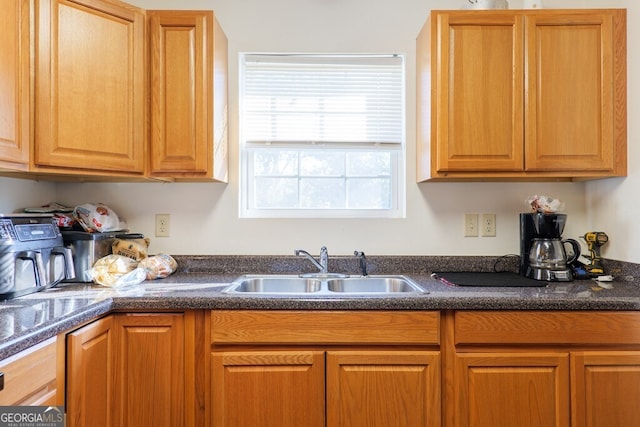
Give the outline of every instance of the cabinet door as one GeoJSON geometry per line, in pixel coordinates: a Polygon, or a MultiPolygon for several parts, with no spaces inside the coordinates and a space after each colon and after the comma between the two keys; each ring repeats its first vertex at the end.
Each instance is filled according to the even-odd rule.
{"type": "Polygon", "coordinates": [[[212,352],[211,384],[212,426],[219,427],[273,427],[323,427],[325,423],[325,358],[323,351],[254,351],[212,352]]]}
{"type": "Polygon", "coordinates": [[[67,335],[67,367],[66,402],[67,422],[70,427],[97,426],[109,427],[115,425],[115,418],[112,411],[113,407],[113,384],[115,372],[113,359],[115,343],[113,323],[113,315],[95,321],[88,325],[67,335]]]}
{"type": "Polygon", "coordinates": [[[226,114],[227,92],[226,78],[227,70],[227,40],[212,11],[149,11],[151,96],[151,120],[150,171],[151,175],[178,178],[204,178],[226,180],[227,169],[226,148],[226,114]]]}
{"type": "Polygon", "coordinates": [[[638,425],[638,404],[640,400],[640,352],[588,352],[572,353],[572,414],[574,427],[634,427],[638,425]]]}
{"type": "Polygon", "coordinates": [[[526,171],[549,171],[553,170],[576,171],[613,171],[616,166],[614,155],[614,125],[615,112],[614,107],[614,79],[621,77],[614,75],[614,50],[621,47],[614,45],[614,21],[612,13],[595,13],[572,15],[568,12],[564,14],[540,14],[526,17],[526,133],[526,171]]]}
{"type": "Polygon", "coordinates": [[[156,314],[124,314],[115,316],[118,339],[118,349],[115,357],[116,365],[116,413],[120,416],[117,425],[125,427],[163,426],[172,427],[184,425],[185,402],[184,393],[185,369],[184,350],[185,346],[183,314],[160,313],[156,314]]]}
{"type": "Polygon", "coordinates": [[[327,356],[327,427],[370,427],[405,426],[409,427],[428,426],[440,426],[441,412],[440,359],[439,352],[419,351],[328,351],[327,356]]]}
{"type": "MultiPolygon", "coordinates": [[[[0,391],[0,406],[42,406],[55,405],[57,401],[57,345],[55,337],[25,350],[0,362],[0,370],[3,374],[4,387],[0,391]]],[[[5,424],[3,419],[3,425],[13,425],[10,421],[5,424]]]]}
{"type": "Polygon", "coordinates": [[[542,427],[569,427],[569,355],[562,353],[486,353],[482,354],[471,353],[456,355],[456,394],[458,411],[456,423],[457,427],[533,426],[542,427]]]}
{"type": "Polygon", "coordinates": [[[145,87],[144,14],[139,10],[121,3],[114,3],[104,0],[40,0],[38,4],[36,28],[35,113],[35,167],[46,170],[51,167],[58,171],[79,170],[88,173],[96,171],[132,174],[142,174],[144,170],[145,124],[145,87]]]}
{"type": "Polygon", "coordinates": [[[29,72],[30,57],[29,34],[29,17],[30,11],[29,0],[0,0],[0,7],[0,74],[0,129],[0,167],[23,170],[28,169],[29,155],[29,111],[30,107],[29,72]]]}
{"type": "Polygon", "coordinates": [[[431,141],[431,156],[436,160],[436,172],[459,171],[521,171],[523,167],[523,99],[524,95],[523,32],[523,17],[516,14],[492,14],[446,13],[431,16],[437,29],[433,36],[437,45],[431,65],[436,75],[435,86],[432,91],[436,97],[434,103],[435,111],[431,111],[434,142],[431,141]]]}

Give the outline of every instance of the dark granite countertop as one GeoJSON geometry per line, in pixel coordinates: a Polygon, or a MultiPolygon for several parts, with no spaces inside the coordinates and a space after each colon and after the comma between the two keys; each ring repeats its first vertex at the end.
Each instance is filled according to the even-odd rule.
{"type": "MultiPolygon", "coordinates": [[[[181,269],[166,279],[151,281],[124,289],[113,289],[91,284],[65,284],[55,288],[0,303],[0,361],[59,333],[69,331],[91,320],[113,311],[212,309],[261,310],[635,310],[640,310],[640,281],[635,266],[622,263],[610,262],[610,270],[616,279],[607,290],[591,280],[563,283],[553,283],[540,287],[483,287],[449,286],[431,277],[431,271],[493,271],[497,268],[513,269],[513,260],[493,257],[398,257],[370,258],[370,274],[403,274],[411,278],[424,289],[425,293],[359,296],[320,296],[294,295],[268,296],[232,294],[222,292],[234,278],[247,273],[277,274],[305,272],[306,264],[299,264],[301,260],[283,257],[217,257],[177,257],[181,269]]],[[[357,273],[353,259],[345,257],[336,261],[332,271],[357,273]]]]}

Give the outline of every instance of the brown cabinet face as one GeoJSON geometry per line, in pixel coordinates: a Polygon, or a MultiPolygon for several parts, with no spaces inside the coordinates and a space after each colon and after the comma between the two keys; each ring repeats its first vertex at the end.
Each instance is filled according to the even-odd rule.
{"type": "Polygon", "coordinates": [[[453,373],[445,367],[445,375],[454,380],[455,387],[446,394],[445,412],[452,425],[458,426],[524,425],[594,427],[619,426],[624,427],[637,425],[637,403],[640,399],[640,336],[637,331],[640,324],[640,313],[633,311],[470,311],[455,311],[450,336],[455,344],[455,353],[448,360],[454,368],[453,373]]]}
{"type": "Polygon", "coordinates": [[[299,426],[320,427],[325,426],[325,379],[324,352],[299,350],[285,351],[250,351],[213,352],[211,356],[212,425],[223,427],[269,426],[295,427],[299,426]]]}
{"type": "Polygon", "coordinates": [[[189,180],[208,180],[227,181],[227,39],[213,13],[209,11],[148,11],[150,55],[150,133],[149,172],[151,176],[189,180]]]}
{"type": "Polygon", "coordinates": [[[440,426],[441,411],[440,382],[440,353],[431,351],[356,351],[328,351],[327,356],[327,425],[337,427],[364,426],[368,427],[405,426],[440,426]]]}
{"type": "Polygon", "coordinates": [[[188,410],[185,395],[185,338],[184,315],[180,313],[133,313],[129,314],[114,314],[98,320],[67,335],[67,413],[70,426],[165,426],[170,427],[184,425],[188,410]]]}
{"type": "Polygon", "coordinates": [[[436,311],[251,311],[213,310],[210,317],[211,365],[211,422],[214,427],[267,426],[328,426],[332,427],[419,426],[437,427],[441,425],[440,313],[436,311]]]}
{"type": "Polygon", "coordinates": [[[2,2],[0,17],[0,73],[1,77],[0,82],[0,167],[9,169],[26,170],[29,164],[30,129],[29,125],[30,103],[29,73],[30,59],[30,45],[29,26],[30,4],[29,0],[16,0],[2,2]]]}
{"type": "Polygon", "coordinates": [[[638,425],[638,409],[637,405],[640,400],[640,351],[590,351],[588,352],[576,352],[571,354],[572,388],[573,392],[572,409],[573,425],[580,426],[607,427],[607,426],[632,427],[638,425]]]}
{"type": "Polygon", "coordinates": [[[615,148],[614,131],[614,59],[615,53],[613,15],[594,12],[593,14],[569,17],[552,15],[533,15],[526,18],[526,67],[525,156],[525,170],[532,171],[574,170],[579,171],[593,170],[615,172],[614,157],[615,148]]]}
{"type": "Polygon", "coordinates": [[[438,143],[435,155],[437,172],[456,171],[522,171],[524,162],[523,143],[523,110],[524,88],[523,47],[523,17],[516,15],[503,15],[488,19],[482,16],[465,14],[461,15],[452,14],[440,20],[439,39],[443,52],[439,59],[440,92],[436,102],[439,115],[435,125],[438,143]]]}
{"type": "Polygon", "coordinates": [[[185,340],[184,315],[179,313],[132,314],[117,315],[115,320],[118,336],[116,384],[115,392],[116,412],[120,417],[121,425],[129,427],[146,426],[163,426],[170,427],[183,425],[186,411],[185,404],[185,340]]]}
{"type": "Polygon", "coordinates": [[[25,350],[7,359],[0,362],[0,370],[3,374],[3,388],[0,392],[0,406],[46,406],[58,404],[58,376],[57,367],[58,359],[56,337],[25,350]]]}
{"type": "Polygon", "coordinates": [[[623,10],[557,10],[463,12],[433,12],[417,38],[417,141],[418,181],[442,178],[460,179],[503,178],[508,179],[545,178],[562,179],[622,176],[626,174],[626,14],[623,10]]]}
{"type": "Polygon", "coordinates": [[[531,353],[519,354],[497,353],[471,354],[457,355],[456,362],[457,375],[456,386],[459,408],[456,426],[463,427],[471,426],[478,427],[509,426],[523,425],[564,427],[569,425],[569,353],[559,354],[531,353]]]}
{"type": "Polygon", "coordinates": [[[67,335],[67,346],[66,350],[67,360],[66,406],[67,420],[69,427],[79,427],[91,425],[98,427],[106,427],[115,425],[113,409],[114,385],[113,386],[115,333],[113,315],[97,320],[82,328],[67,335]]]}
{"type": "Polygon", "coordinates": [[[102,180],[115,180],[228,181],[228,40],[212,11],[146,11],[122,2],[110,0],[54,0],[44,1],[16,0],[2,4],[0,69],[0,170],[8,170],[50,176],[85,176],[102,180]]]}
{"type": "Polygon", "coordinates": [[[37,66],[35,72],[35,146],[34,161],[36,169],[62,168],[81,171],[117,172],[131,175],[144,174],[146,91],[145,87],[144,12],[126,5],[99,0],[83,0],[77,1],[53,0],[38,2],[37,19],[35,23],[35,57],[37,66]]]}

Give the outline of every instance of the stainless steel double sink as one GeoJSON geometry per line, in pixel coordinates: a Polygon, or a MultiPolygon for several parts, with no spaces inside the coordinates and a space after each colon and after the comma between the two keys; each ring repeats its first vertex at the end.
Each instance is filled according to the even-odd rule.
{"type": "Polygon", "coordinates": [[[371,295],[375,294],[388,295],[415,293],[426,293],[420,286],[406,276],[398,275],[381,275],[357,276],[328,273],[328,274],[284,275],[245,275],[234,280],[230,286],[222,292],[227,293],[253,295],[267,295],[271,294],[286,295],[323,296],[331,295],[338,296],[371,295]]]}

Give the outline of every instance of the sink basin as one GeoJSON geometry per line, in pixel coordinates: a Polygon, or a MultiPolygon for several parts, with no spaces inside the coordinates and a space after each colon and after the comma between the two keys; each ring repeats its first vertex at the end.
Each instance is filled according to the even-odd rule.
{"type": "Polygon", "coordinates": [[[423,289],[405,276],[359,276],[337,275],[315,276],[309,277],[305,275],[247,275],[237,278],[223,293],[268,295],[268,294],[317,296],[362,295],[380,294],[385,295],[412,293],[426,293],[423,289]]]}
{"type": "Polygon", "coordinates": [[[405,277],[352,277],[354,278],[328,280],[328,291],[344,293],[394,293],[421,292],[423,291],[405,277]]]}
{"type": "Polygon", "coordinates": [[[322,284],[321,280],[306,278],[286,276],[268,277],[249,277],[245,276],[234,289],[235,292],[258,293],[307,293],[318,292],[321,288],[322,284]]]}

